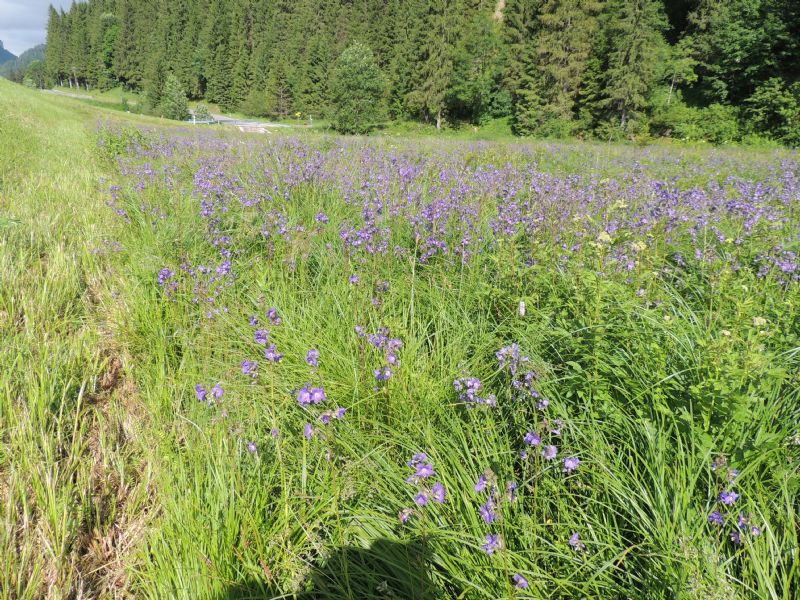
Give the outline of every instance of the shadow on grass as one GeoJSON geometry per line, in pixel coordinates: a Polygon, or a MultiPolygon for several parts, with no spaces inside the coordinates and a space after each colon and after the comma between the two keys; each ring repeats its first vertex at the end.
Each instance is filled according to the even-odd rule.
{"type": "Polygon", "coordinates": [[[300,600],[333,599],[340,600],[344,599],[361,600],[373,599],[416,600],[432,600],[435,596],[433,585],[429,577],[422,542],[418,540],[404,543],[382,539],[374,542],[369,548],[345,547],[336,549],[324,560],[313,566],[301,592],[296,595],[279,593],[262,582],[247,583],[230,588],[216,600],[250,600],[272,598],[296,598],[300,600]]]}

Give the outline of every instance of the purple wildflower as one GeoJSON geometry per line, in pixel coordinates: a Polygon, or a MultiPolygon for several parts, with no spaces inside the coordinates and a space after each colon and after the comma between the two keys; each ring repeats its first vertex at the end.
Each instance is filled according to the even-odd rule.
{"type": "Polygon", "coordinates": [[[526,433],[523,439],[524,443],[528,445],[535,446],[540,445],[541,441],[541,437],[535,432],[530,431],[526,433]]]}
{"type": "Polygon", "coordinates": [[[195,385],[195,391],[197,399],[202,402],[206,400],[207,396],[207,392],[204,387],[200,384],[195,385]]]}
{"type": "Polygon", "coordinates": [[[308,440],[309,440],[313,437],[314,433],[314,429],[311,423],[306,423],[304,427],[304,437],[308,440]]]}
{"type": "Polygon", "coordinates": [[[490,496],[485,504],[479,507],[479,514],[487,524],[491,524],[496,518],[496,514],[495,509],[494,502],[490,496]]]}
{"type": "Polygon", "coordinates": [[[326,400],[326,396],[323,387],[315,387],[310,389],[311,401],[312,404],[320,404],[326,400]]]}
{"type": "Polygon", "coordinates": [[[569,473],[577,469],[581,462],[579,458],[575,457],[568,457],[564,459],[564,466],[563,470],[565,473],[569,473]]]}
{"type": "Polygon", "coordinates": [[[723,516],[719,511],[715,510],[716,511],[711,512],[708,518],[708,522],[720,525],[723,523],[723,516]]]}
{"type": "Polygon", "coordinates": [[[346,409],[342,407],[338,407],[334,413],[334,417],[337,419],[341,420],[345,417],[346,409]]]}
{"type": "Polygon", "coordinates": [[[255,442],[250,441],[247,445],[247,448],[250,453],[256,453],[257,451],[257,446],[255,442]]]}
{"type": "Polygon", "coordinates": [[[444,503],[446,499],[446,491],[444,485],[440,482],[436,482],[432,487],[431,494],[434,500],[438,503],[444,503]]]}
{"type": "Polygon", "coordinates": [[[269,332],[266,330],[258,330],[254,332],[254,338],[257,343],[262,345],[266,345],[268,341],[269,332]]]}
{"type": "Polygon", "coordinates": [[[313,348],[307,352],[306,359],[307,364],[313,367],[318,367],[319,351],[313,348]]]}
{"type": "Polygon", "coordinates": [[[220,384],[216,384],[212,389],[211,392],[214,398],[218,399],[222,398],[224,394],[224,390],[220,384]]]}
{"type": "Polygon", "coordinates": [[[278,438],[280,434],[280,432],[278,428],[272,428],[270,431],[270,433],[271,437],[276,438],[278,438]]]}
{"type": "Polygon", "coordinates": [[[158,284],[163,287],[168,281],[174,277],[175,272],[167,268],[164,268],[159,271],[158,276],[158,284]]]}
{"type": "Polygon", "coordinates": [[[392,370],[390,366],[385,366],[375,370],[375,376],[376,380],[381,381],[387,381],[391,378],[392,374],[392,370]]]}
{"type": "Polygon", "coordinates": [[[730,534],[730,540],[735,544],[741,544],[741,536],[739,531],[733,530],[730,534]]]}
{"type": "Polygon", "coordinates": [[[416,468],[417,465],[428,460],[428,457],[426,453],[417,453],[412,456],[411,460],[407,462],[407,465],[412,468],[416,468]]]}
{"type": "Polygon", "coordinates": [[[435,472],[431,463],[417,463],[416,468],[415,477],[422,479],[435,475],[435,472]]]}
{"type": "Polygon", "coordinates": [[[308,406],[311,402],[311,394],[310,390],[306,384],[302,389],[298,390],[297,394],[297,398],[298,402],[301,406],[308,406]]]}
{"type": "Polygon", "coordinates": [[[251,317],[249,322],[251,327],[255,327],[258,326],[259,321],[257,316],[253,315],[251,317]]]}
{"type": "Polygon", "coordinates": [[[500,536],[497,534],[492,534],[490,533],[485,536],[485,542],[482,546],[483,551],[488,555],[490,555],[501,548],[502,544],[500,536]]]}
{"type": "Polygon", "coordinates": [[[277,309],[273,307],[267,310],[267,316],[270,322],[274,325],[281,325],[282,320],[278,313],[277,309]]]}
{"type": "Polygon", "coordinates": [[[506,484],[506,490],[509,501],[514,502],[516,499],[517,484],[513,481],[508,481],[506,484]]]}
{"type": "Polygon", "coordinates": [[[569,543],[575,551],[580,551],[586,548],[581,540],[578,532],[574,532],[569,539],[569,543]]]}
{"type": "Polygon", "coordinates": [[[358,283],[359,281],[359,276],[356,274],[354,274],[349,277],[349,283],[354,285],[358,283]]]}
{"type": "Polygon", "coordinates": [[[732,505],[736,502],[740,495],[734,491],[723,491],[720,495],[720,502],[728,506],[732,505]]]}
{"type": "Polygon", "coordinates": [[[255,361],[243,360],[241,365],[243,374],[248,375],[255,376],[259,364],[255,361]]]}
{"type": "Polygon", "coordinates": [[[406,523],[412,514],[414,510],[409,508],[405,508],[400,511],[399,515],[399,519],[401,523],[406,523]]]}
{"type": "Polygon", "coordinates": [[[558,450],[555,445],[548,445],[543,448],[542,452],[542,456],[548,461],[552,460],[556,457],[558,450]]]}
{"type": "Polygon", "coordinates": [[[751,527],[751,535],[755,537],[761,535],[761,530],[757,525],[756,527],[755,525],[751,527]]]}
{"type": "Polygon", "coordinates": [[[274,363],[280,362],[283,357],[282,353],[277,352],[275,343],[266,348],[265,353],[265,357],[267,361],[274,363]]]}
{"type": "Polygon", "coordinates": [[[474,488],[476,492],[481,492],[487,487],[488,480],[485,474],[481,474],[479,477],[477,482],[474,488]]]}
{"type": "Polygon", "coordinates": [[[527,579],[520,574],[514,574],[512,578],[516,587],[520,589],[529,589],[529,583],[527,579]]]}
{"type": "Polygon", "coordinates": [[[423,492],[419,492],[415,497],[415,503],[419,506],[427,506],[428,502],[428,498],[427,494],[423,492]]]}

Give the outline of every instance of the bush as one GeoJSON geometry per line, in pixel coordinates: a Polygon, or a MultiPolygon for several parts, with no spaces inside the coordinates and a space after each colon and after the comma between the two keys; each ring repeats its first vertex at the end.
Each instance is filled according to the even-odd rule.
{"type": "Polygon", "coordinates": [[[787,86],[781,78],[772,78],[760,85],[749,99],[745,101],[745,113],[749,130],[753,133],[761,133],[765,132],[789,145],[795,146],[800,145],[800,83],[787,86]]]}
{"type": "Polygon", "coordinates": [[[716,144],[722,144],[738,141],[741,137],[738,111],[735,107],[718,104],[713,104],[705,108],[689,107],[678,94],[673,94],[671,103],[656,102],[649,128],[651,133],[656,136],[677,138],[688,141],[706,141],[716,144]]]}
{"type": "Polygon", "coordinates": [[[212,116],[209,109],[207,105],[201,103],[196,106],[194,110],[194,115],[196,120],[203,121],[208,121],[212,120],[212,116]]]}
{"type": "Polygon", "coordinates": [[[371,50],[363,44],[357,43],[347,48],[337,60],[332,73],[330,86],[331,94],[331,119],[333,128],[341,133],[356,134],[367,133],[379,123],[386,119],[385,97],[387,84],[371,50]]]}
{"type": "Polygon", "coordinates": [[[246,115],[256,117],[268,117],[268,101],[266,91],[262,90],[252,89],[239,107],[239,110],[246,115]]]}
{"type": "Polygon", "coordinates": [[[704,109],[701,109],[700,113],[699,128],[702,133],[703,139],[715,144],[721,144],[734,142],[739,140],[741,136],[739,125],[738,112],[735,107],[718,104],[713,104],[704,109]]]}

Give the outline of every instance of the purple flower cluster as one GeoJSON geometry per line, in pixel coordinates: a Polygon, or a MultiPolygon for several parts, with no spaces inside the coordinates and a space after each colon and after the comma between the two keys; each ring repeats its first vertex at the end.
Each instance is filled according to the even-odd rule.
{"type": "MultiPolygon", "coordinates": [[[[202,384],[197,384],[194,389],[198,401],[211,403],[213,401],[208,398],[209,392],[202,384]]],[[[211,388],[210,394],[214,400],[220,400],[224,395],[224,388],[218,383],[211,388]]]]}
{"type": "Polygon", "coordinates": [[[406,483],[415,487],[414,500],[415,508],[405,508],[400,511],[399,518],[402,523],[406,523],[413,514],[420,509],[428,506],[431,501],[437,503],[442,504],[446,502],[446,491],[444,486],[439,480],[430,485],[428,480],[436,475],[434,468],[426,453],[417,453],[406,463],[414,472],[406,479],[406,483]]]}
{"type": "Polygon", "coordinates": [[[482,397],[479,393],[482,387],[482,383],[479,378],[471,377],[455,379],[453,385],[456,392],[459,392],[459,400],[463,403],[470,407],[477,405],[496,406],[497,402],[495,394],[490,394],[482,397]]]}
{"type": "MultiPolygon", "coordinates": [[[[503,504],[515,502],[516,498],[517,484],[513,481],[507,481],[501,491],[497,476],[490,468],[479,476],[474,488],[475,492],[485,495],[485,502],[478,507],[478,513],[487,525],[492,525],[498,518],[503,504]]],[[[498,534],[490,533],[486,535],[486,542],[482,547],[487,554],[491,554],[502,547],[501,539],[498,534]]]]}
{"type": "Polygon", "coordinates": [[[720,491],[717,500],[722,509],[714,509],[708,516],[708,522],[720,527],[728,523],[731,528],[729,539],[736,545],[743,543],[743,535],[749,535],[757,538],[761,533],[761,527],[752,523],[752,515],[746,515],[740,510],[737,515],[735,510],[730,510],[742,500],[740,494],[733,489],[739,473],[738,469],[731,468],[728,464],[727,457],[720,455],[711,463],[711,468],[717,479],[720,491]]]}
{"type": "MultiPolygon", "coordinates": [[[[318,407],[328,399],[324,390],[321,386],[314,386],[307,384],[296,392],[296,398],[299,405],[307,410],[313,407],[318,407]]],[[[340,420],[344,418],[347,409],[338,406],[336,409],[323,411],[317,415],[317,420],[324,425],[329,425],[334,420],[340,420]]],[[[304,427],[304,436],[310,440],[317,431],[309,422],[304,427]]]]}
{"type": "Polygon", "coordinates": [[[373,347],[381,353],[384,364],[378,367],[374,371],[374,375],[377,382],[382,383],[388,382],[394,374],[394,369],[400,365],[398,353],[404,343],[398,337],[391,337],[389,327],[381,326],[376,333],[366,333],[363,327],[356,326],[355,331],[360,338],[364,339],[373,347]]]}

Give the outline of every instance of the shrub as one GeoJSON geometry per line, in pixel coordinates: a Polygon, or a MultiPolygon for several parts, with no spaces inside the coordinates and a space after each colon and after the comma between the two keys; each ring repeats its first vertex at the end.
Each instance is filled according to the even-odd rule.
{"type": "Polygon", "coordinates": [[[750,98],[746,99],[744,111],[750,131],[754,133],[766,132],[787,144],[794,146],[800,145],[800,83],[787,86],[781,78],[772,78],[760,85],[750,98]]]}
{"type": "Polygon", "coordinates": [[[208,106],[204,104],[198,104],[194,110],[194,115],[197,120],[204,121],[209,121],[213,119],[208,106]]]}
{"type": "Polygon", "coordinates": [[[368,133],[376,124],[386,120],[385,92],[388,86],[371,50],[365,44],[357,43],[347,48],[337,60],[332,73],[330,86],[331,94],[331,119],[333,128],[341,133],[358,134],[368,133]]]}
{"type": "Polygon", "coordinates": [[[739,140],[741,136],[739,127],[738,112],[735,107],[718,104],[713,104],[700,111],[699,129],[702,133],[703,139],[715,144],[731,143],[739,140]]]}
{"type": "Polygon", "coordinates": [[[163,116],[170,119],[177,120],[186,120],[189,116],[188,104],[186,96],[180,83],[174,75],[171,74],[167,76],[162,94],[160,107],[163,116]]]}

